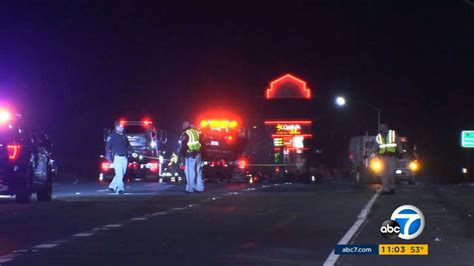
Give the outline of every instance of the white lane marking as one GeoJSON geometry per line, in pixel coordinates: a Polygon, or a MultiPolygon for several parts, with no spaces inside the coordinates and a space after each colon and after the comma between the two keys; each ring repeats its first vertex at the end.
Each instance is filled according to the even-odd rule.
{"type": "Polygon", "coordinates": [[[20,250],[15,250],[14,253],[26,253],[30,251],[27,249],[18,249],[20,250]]]}
{"type": "Polygon", "coordinates": [[[94,235],[95,234],[90,232],[87,232],[83,233],[79,233],[72,236],[74,237],[86,237],[94,235]]]}
{"type": "MultiPolygon", "coordinates": [[[[380,187],[374,194],[367,204],[364,207],[358,216],[355,222],[342,238],[337,244],[340,245],[345,245],[349,243],[354,236],[358,231],[367,218],[369,212],[379,195],[382,190],[380,187]]],[[[335,253],[334,248],[331,253],[327,258],[323,265],[326,266],[331,266],[336,265],[340,255],[335,253]]]]}
{"type": "Polygon", "coordinates": [[[52,248],[58,246],[58,244],[41,244],[34,247],[35,248],[52,248]]]}
{"type": "Polygon", "coordinates": [[[111,224],[104,226],[104,228],[118,228],[124,226],[121,224],[111,224]]]}
{"type": "Polygon", "coordinates": [[[175,208],[170,209],[172,210],[183,210],[187,208],[184,207],[177,207],[175,208]]]}
{"type": "Polygon", "coordinates": [[[11,261],[16,257],[20,255],[18,254],[10,254],[6,255],[0,256],[0,263],[6,263],[11,261]]]}
{"type": "Polygon", "coordinates": [[[144,221],[148,219],[145,217],[139,217],[130,219],[132,221],[144,221]]]}
{"type": "Polygon", "coordinates": [[[153,216],[164,215],[168,213],[166,212],[156,212],[151,214],[153,216]]]}
{"type": "Polygon", "coordinates": [[[58,244],[62,244],[68,242],[67,240],[61,239],[62,240],[57,240],[52,242],[52,243],[56,244],[60,245],[58,244]]]}
{"type": "MultiPolygon", "coordinates": [[[[88,232],[80,233],[73,235],[73,237],[86,237],[94,235],[98,231],[105,229],[116,228],[122,227],[124,224],[110,224],[100,228],[97,227],[88,232]]],[[[19,257],[20,253],[25,253],[30,252],[30,250],[24,249],[13,251],[18,254],[11,254],[0,256],[0,263],[6,263],[12,261],[15,257],[19,257]]],[[[43,244],[35,246],[34,248],[52,248],[64,243],[68,242],[67,240],[61,239],[52,242],[51,244],[43,244]]],[[[144,216],[153,216],[164,215],[168,212],[163,211],[161,212],[157,212],[150,214],[144,216]]],[[[136,221],[140,221],[147,220],[147,217],[137,217],[130,220],[136,221]]],[[[203,202],[207,202],[218,199],[222,198],[221,196],[217,196],[203,201],[203,202]]],[[[200,206],[200,204],[189,204],[188,206],[189,208],[193,207],[200,206]]],[[[186,207],[178,207],[171,210],[182,210],[186,209],[186,207]]],[[[237,192],[231,192],[227,195],[235,195],[240,194],[237,192]]],[[[35,249],[31,249],[32,252],[37,252],[40,250],[35,249]]],[[[99,190],[96,192],[105,192],[109,190],[99,190]]],[[[80,192],[76,192],[75,195],[80,195],[80,192]]],[[[250,190],[255,190],[255,188],[251,188],[250,190]]],[[[114,192],[109,194],[115,194],[114,192]]],[[[125,193],[128,194],[133,194],[131,193],[125,193]]]]}

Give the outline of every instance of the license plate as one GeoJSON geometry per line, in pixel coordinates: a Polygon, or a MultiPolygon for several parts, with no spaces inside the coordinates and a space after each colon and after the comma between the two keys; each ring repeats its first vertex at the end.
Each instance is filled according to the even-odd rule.
{"type": "Polygon", "coordinates": [[[211,141],[211,146],[219,146],[219,142],[217,141],[211,141]]]}

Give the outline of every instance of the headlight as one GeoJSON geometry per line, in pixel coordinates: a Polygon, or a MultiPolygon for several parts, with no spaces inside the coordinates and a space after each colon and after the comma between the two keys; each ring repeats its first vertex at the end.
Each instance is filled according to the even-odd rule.
{"type": "Polygon", "coordinates": [[[372,171],[376,173],[380,173],[383,169],[383,161],[378,158],[373,158],[370,162],[370,167],[372,171]]]}
{"type": "Polygon", "coordinates": [[[397,171],[396,169],[396,174],[401,175],[403,173],[402,170],[398,169],[397,171]]]}
{"type": "Polygon", "coordinates": [[[415,172],[419,170],[419,165],[418,161],[415,160],[415,161],[410,162],[409,167],[410,170],[414,172],[415,172]]]}
{"type": "Polygon", "coordinates": [[[152,148],[156,148],[157,146],[157,142],[155,141],[151,141],[150,144],[151,149],[152,148]]]}

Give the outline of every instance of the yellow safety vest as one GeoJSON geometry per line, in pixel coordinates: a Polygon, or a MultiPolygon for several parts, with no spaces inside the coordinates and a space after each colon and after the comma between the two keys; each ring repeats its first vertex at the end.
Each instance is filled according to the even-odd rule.
{"type": "Polygon", "coordinates": [[[382,136],[383,135],[379,133],[376,137],[376,140],[379,145],[379,154],[396,154],[397,152],[397,148],[395,131],[390,129],[386,137],[382,136]]]}
{"type": "Polygon", "coordinates": [[[199,142],[199,132],[192,128],[185,131],[185,132],[188,136],[188,140],[187,144],[188,148],[188,152],[199,152],[201,148],[201,144],[199,142]]]}

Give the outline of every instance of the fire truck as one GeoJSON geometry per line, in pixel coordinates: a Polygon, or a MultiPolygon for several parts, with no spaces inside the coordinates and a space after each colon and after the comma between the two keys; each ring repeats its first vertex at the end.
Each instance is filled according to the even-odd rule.
{"type": "MultiPolygon", "coordinates": [[[[160,153],[161,145],[167,142],[167,134],[165,130],[158,130],[150,119],[146,118],[139,121],[131,121],[123,119],[119,120],[121,125],[124,127],[124,134],[128,139],[134,151],[131,156],[128,157],[128,166],[125,178],[129,180],[134,179],[143,179],[153,181],[159,181],[162,173],[162,167],[164,160],[160,153]]],[[[113,164],[106,160],[104,156],[100,156],[100,168],[99,181],[108,181],[112,180],[115,174],[113,167],[113,164]]],[[[104,143],[111,132],[110,129],[104,129],[104,143]]]]}
{"type": "Polygon", "coordinates": [[[245,130],[237,119],[219,118],[205,117],[198,122],[201,139],[201,146],[203,162],[203,176],[204,180],[209,181],[246,182],[248,166],[248,158],[242,156],[247,140],[245,134],[245,130]]]}
{"type": "MultiPolygon", "coordinates": [[[[377,149],[376,136],[364,135],[366,136],[356,136],[351,138],[349,144],[349,157],[351,169],[351,172],[357,182],[362,183],[377,183],[381,182],[380,175],[383,170],[383,162],[377,155],[377,149]]],[[[416,151],[416,146],[410,147],[407,137],[399,137],[403,152],[397,162],[397,166],[395,174],[396,182],[406,181],[410,184],[415,184],[417,174],[420,168],[420,165],[416,151]]]]}

